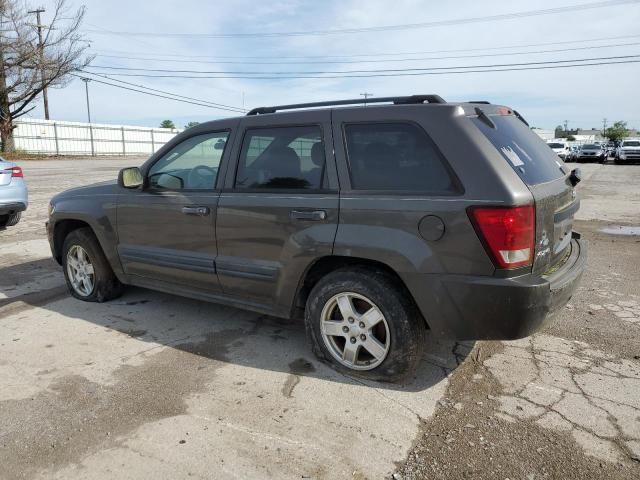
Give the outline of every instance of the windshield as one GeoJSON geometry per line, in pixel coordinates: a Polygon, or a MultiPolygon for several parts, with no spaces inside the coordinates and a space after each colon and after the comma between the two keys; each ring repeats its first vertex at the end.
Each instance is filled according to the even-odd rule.
{"type": "Polygon", "coordinates": [[[582,146],[582,149],[599,149],[600,147],[598,145],[592,144],[586,144],[582,146]]]}
{"type": "MultiPolygon", "coordinates": [[[[513,115],[490,115],[491,123],[495,125],[495,129],[477,117],[472,117],[472,121],[477,127],[488,139],[507,162],[527,185],[534,185],[551,181],[563,177],[565,173],[562,169],[562,163],[559,158],[540,137],[531,131],[523,122],[513,115]]],[[[558,143],[559,148],[564,148],[564,144],[558,143]]]]}
{"type": "Polygon", "coordinates": [[[640,141],[624,141],[622,145],[623,147],[627,146],[631,146],[636,147],[640,146],[640,141]]]}
{"type": "Polygon", "coordinates": [[[558,143],[548,143],[549,147],[553,149],[556,148],[564,148],[564,144],[558,143]]]}

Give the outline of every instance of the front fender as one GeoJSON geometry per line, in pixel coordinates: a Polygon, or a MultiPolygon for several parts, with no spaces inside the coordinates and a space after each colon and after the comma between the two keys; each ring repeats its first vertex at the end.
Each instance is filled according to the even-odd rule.
{"type": "Polygon", "coordinates": [[[56,197],[54,204],[54,210],[50,217],[47,227],[49,231],[49,239],[53,256],[60,262],[62,243],[69,232],[84,224],[91,228],[115,274],[122,281],[124,276],[123,271],[117,251],[118,240],[116,227],[118,194],[114,193],[110,194],[97,194],[91,194],[56,197]]]}

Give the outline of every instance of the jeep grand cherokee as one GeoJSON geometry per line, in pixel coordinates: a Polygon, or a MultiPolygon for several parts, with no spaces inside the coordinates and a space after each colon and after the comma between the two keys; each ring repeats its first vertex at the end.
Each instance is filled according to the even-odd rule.
{"type": "Polygon", "coordinates": [[[571,297],[585,267],[585,247],[571,226],[579,205],[574,188],[580,179],[579,170],[570,171],[546,144],[533,133],[516,110],[483,102],[448,103],[436,94],[375,99],[353,100],[256,108],[243,117],[213,121],[195,126],[176,136],[140,167],[122,169],[117,180],[58,193],[51,201],[48,234],[54,258],[62,265],[70,293],[80,300],[100,302],[116,298],[127,284],[236,306],[279,317],[303,318],[315,353],[339,369],[378,380],[396,380],[413,371],[422,354],[427,333],[458,339],[516,339],[532,334],[571,297]]]}

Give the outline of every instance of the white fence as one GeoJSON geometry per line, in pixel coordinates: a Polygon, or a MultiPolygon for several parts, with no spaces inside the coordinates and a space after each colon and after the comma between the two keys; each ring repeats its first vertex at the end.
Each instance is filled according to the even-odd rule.
{"type": "Polygon", "coordinates": [[[160,128],[147,128],[134,126],[85,123],[32,119],[24,119],[15,122],[14,138],[16,148],[28,153],[51,155],[129,155],[152,154],[177,134],[181,130],[160,128]]]}

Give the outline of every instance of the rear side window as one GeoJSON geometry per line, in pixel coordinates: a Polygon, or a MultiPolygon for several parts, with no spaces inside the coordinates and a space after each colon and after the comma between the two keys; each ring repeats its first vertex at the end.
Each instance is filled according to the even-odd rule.
{"type": "Polygon", "coordinates": [[[325,166],[325,156],[321,130],[319,126],[302,126],[300,127],[288,127],[249,129],[245,134],[236,176],[235,187],[242,189],[318,189],[322,188],[325,166]]]}
{"type": "Polygon", "coordinates": [[[490,120],[495,124],[495,128],[490,126],[479,118],[472,118],[473,122],[482,132],[527,185],[534,185],[551,181],[563,177],[565,173],[562,168],[562,164],[559,158],[544,141],[528,128],[523,122],[513,115],[490,115],[490,120]]]}
{"type": "Polygon", "coordinates": [[[424,130],[413,123],[383,123],[367,124],[346,124],[344,130],[352,187],[357,190],[379,190],[425,192],[436,194],[455,194],[461,192],[444,159],[424,130]]]}

